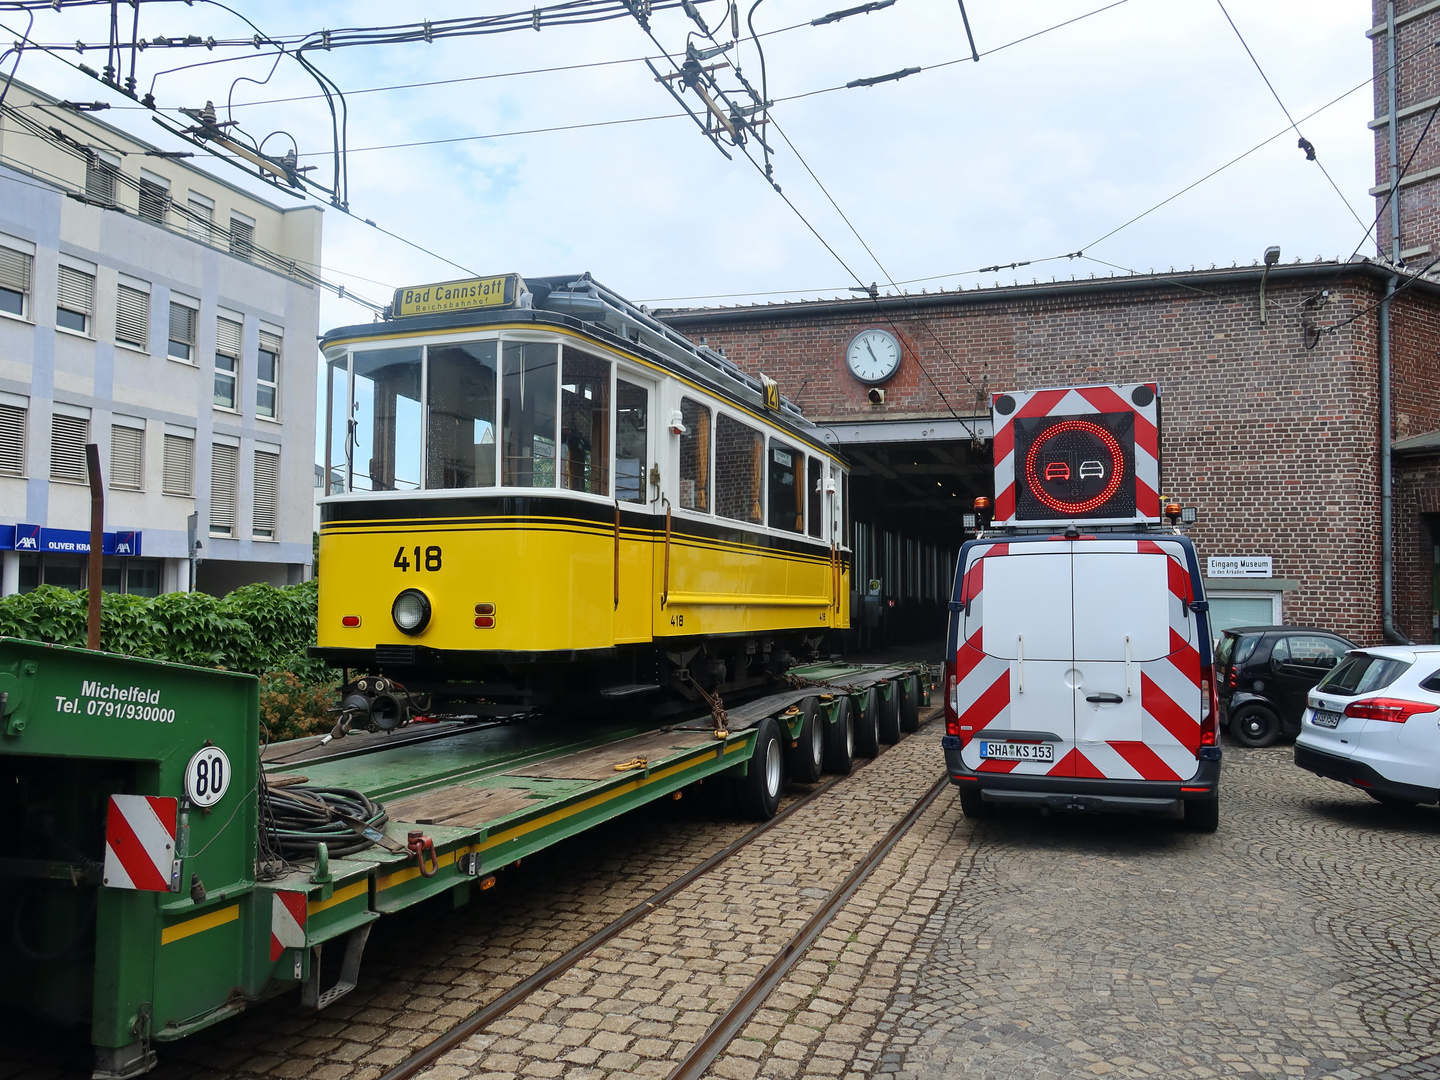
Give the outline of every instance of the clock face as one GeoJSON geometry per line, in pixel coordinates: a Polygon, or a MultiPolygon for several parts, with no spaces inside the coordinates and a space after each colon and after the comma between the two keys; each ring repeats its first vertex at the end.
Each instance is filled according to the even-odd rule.
{"type": "Polygon", "coordinates": [[[847,366],[856,379],[867,384],[878,384],[889,380],[898,370],[902,356],[900,343],[894,335],[882,329],[868,329],[857,334],[848,347],[846,357],[847,366]]]}

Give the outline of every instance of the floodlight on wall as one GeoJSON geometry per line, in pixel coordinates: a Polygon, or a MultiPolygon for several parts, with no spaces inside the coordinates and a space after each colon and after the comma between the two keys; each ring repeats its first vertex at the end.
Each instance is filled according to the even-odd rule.
{"type": "Polygon", "coordinates": [[[1280,247],[1275,245],[1267,247],[1264,253],[1264,266],[1261,279],[1259,300],[1260,308],[1259,322],[1263,325],[1267,323],[1266,298],[1266,285],[1270,268],[1279,262],[1281,251],[1280,247]]]}

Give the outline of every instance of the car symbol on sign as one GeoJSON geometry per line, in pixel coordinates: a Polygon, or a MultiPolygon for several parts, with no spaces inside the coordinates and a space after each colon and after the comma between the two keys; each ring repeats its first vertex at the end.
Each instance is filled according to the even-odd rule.
{"type": "Polygon", "coordinates": [[[1081,462],[1079,469],[1079,478],[1083,480],[1090,477],[1099,478],[1104,478],[1105,474],[1105,469],[1101,462],[1096,460],[1081,462]]]}
{"type": "Polygon", "coordinates": [[[1051,462],[1045,467],[1044,478],[1046,481],[1055,480],[1070,480],[1070,469],[1068,463],[1056,461],[1057,462],[1051,462]]]}

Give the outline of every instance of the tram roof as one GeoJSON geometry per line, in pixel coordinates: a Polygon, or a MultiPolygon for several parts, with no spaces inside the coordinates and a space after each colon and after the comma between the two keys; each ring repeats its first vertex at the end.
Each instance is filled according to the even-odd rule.
{"type": "MultiPolygon", "coordinates": [[[[322,350],[334,342],[393,335],[398,332],[422,334],[463,327],[478,328],[497,323],[530,322],[578,330],[612,345],[638,353],[753,408],[765,411],[764,384],[718,351],[696,343],[653,317],[645,307],[632,303],[585,274],[520,279],[513,304],[439,313],[396,316],[388,309],[384,321],[336,327],[323,334],[319,343],[322,350]]],[[[779,411],[769,410],[770,415],[790,426],[806,429],[815,428],[796,404],[782,396],[779,411]]]]}

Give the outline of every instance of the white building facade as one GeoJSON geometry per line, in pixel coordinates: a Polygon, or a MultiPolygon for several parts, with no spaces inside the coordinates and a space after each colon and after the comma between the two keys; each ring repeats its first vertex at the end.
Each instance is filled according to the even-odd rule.
{"type": "Polygon", "coordinates": [[[13,82],[0,109],[0,595],[28,591],[42,583],[85,589],[90,509],[85,443],[98,443],[105,488],[105,590],[151,595],[191,588],[191,536],[197,541],[193,587],[219,595],[249,582],[296,583],[308,577],[312,560],[313,477],[321,210],[307,204],[279,207],[21,84],[13,82]]]}

